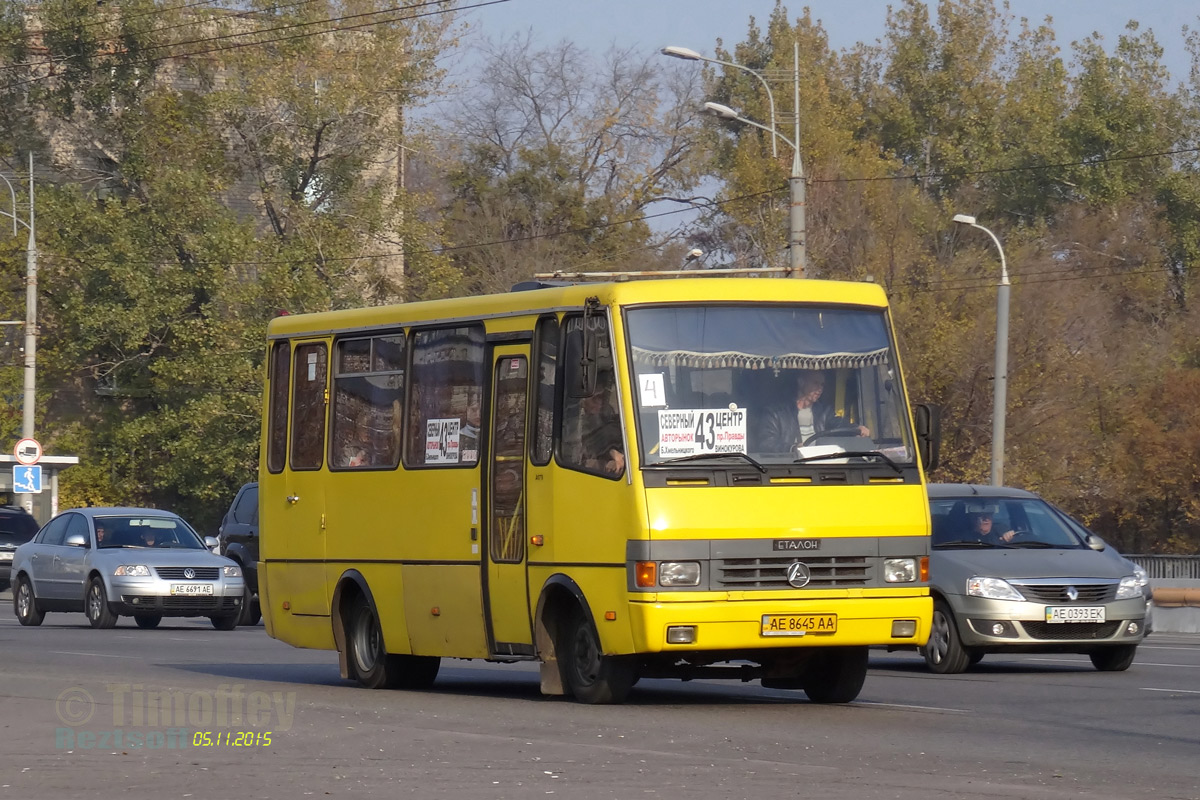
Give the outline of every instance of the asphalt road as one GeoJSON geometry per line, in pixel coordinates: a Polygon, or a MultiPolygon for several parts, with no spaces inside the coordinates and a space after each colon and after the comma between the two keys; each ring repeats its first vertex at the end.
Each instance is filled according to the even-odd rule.
{"type": "Polygon", "coordinates": [[[427,692],[366,691],[339,679],[334,653],[296,650],[268,638],[261,626],[218,633],[205,621],[165,621],[157,630],[141,631],[124,617],[116,630],[93,631],[80,615],[49,614],[40,629],[18,626],[7,594],[0,597],[0,798],[290,798],[314,797],[521,798],[552,794],[573,798],[921,798],[1200,798],[1200,636],[1151,636],[1128,673],[1097,673],[1083,656],[989,657],[967,674],[951,677],[930,675],[915,654],[877,652],[860,700],[845,706],[810,705],[801,693],[766,690],[754,683],[642,681],[624,706],[590,707],[540,695],[534,666],[445,661],[435,689],[427,692]],[[235,747],[224,742],[248,730],[256,744],[235,747]]]}

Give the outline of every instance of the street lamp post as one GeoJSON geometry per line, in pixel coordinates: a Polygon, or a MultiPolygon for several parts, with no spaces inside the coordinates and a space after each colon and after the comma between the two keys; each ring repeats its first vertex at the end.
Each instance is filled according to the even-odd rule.
{"type": "Polygon", "coordinates": [[[994,379],[993,433],[991,460],[991,484],[995,486],[1003,485],[1007,373],[1008,330],[1010,297],[1011,289],[1004,252],[999,240],[991,230],[978,224],[973,216],[958,214],[953,217],[954,222],[981,230],[991,238],[999,252],[1001,264],[1001,279],[998,287],[994,379]]]}
{"type": "Polygon", "coordinates": [[[704,61],[738,69],[755,76],[763,85],[767,93],[770,112],[770,127],[765,126],[743,117],[729,107],[714,103],[705,103],[705,110],[724,119],[733,120],[761,129],[771,134],[772,156],[777,156],[776,139],[781,140],[793,149],[793,158],[790,176],[789,247],[791,275],[796,278],[805,278],[806,244],[806,187],[799,145],[800,138],[799,105],[799,44],[794,42],[793,82],[795,118],[794,123],[794,138],[790,140],[778,131],[776,123],[776,111],[773,95],[765,77],[756,71],[741,64],[705,57],[687,48],[671,46],[662,48],[661,54],[685,60],[704,61]]]}
{"type": "MultiPolygon", "coordinates": [[[[26,290],[26,314],[24,340],[23,420],[22,438],[33,438],[36,388],[37,294],[37,255],[35,231],[33,165],[33,153],[29,153],[29,206],[27,222],[17,218],[15,190],[6,177],[0,176],[10,190],[13,212],[9,214],[0,210],[0,215],[12,217],[14,236],[17,232],[17,224],[28,228],[26,290]]],[[[28,512],[32,510],[33,498],[31,494],[22,494],[22,504],[28,512]]]]}

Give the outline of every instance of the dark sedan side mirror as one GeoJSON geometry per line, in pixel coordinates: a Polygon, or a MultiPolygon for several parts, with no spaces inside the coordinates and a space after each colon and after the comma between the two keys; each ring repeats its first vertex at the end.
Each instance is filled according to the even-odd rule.
{"type": "Polygon", "coordinates": [[[82,534],[72,534],[66,537],[64,544],[68,546],[81,547],[88,547],[89,545],[87,537],[82,534]]]}

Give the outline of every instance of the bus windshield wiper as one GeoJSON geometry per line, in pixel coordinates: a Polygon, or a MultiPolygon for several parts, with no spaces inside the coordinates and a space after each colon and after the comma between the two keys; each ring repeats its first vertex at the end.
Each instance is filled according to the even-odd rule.
{"type": "Polygon", "coordinates": [[[874,450],[870,451],[849,451],[833,452],[807,456],[796,459],[791,463],[798,464],[838,458],[854,457],[871,458],[877,458],[888,465],[898,474],[903,475],[903,471],[890,457],[879,451],[874,450]]]}
{"type": "Polygon", "coordinates": [[[704,453],[678,457],[660,461],[647,466],[661,466],[693,461],[707,460],[718,458],[736,457],[741,458],[748,462],[763,474],[767,473],[767,468],[744,452],[736,451],[730,452],[724,452],[704,453]]]}

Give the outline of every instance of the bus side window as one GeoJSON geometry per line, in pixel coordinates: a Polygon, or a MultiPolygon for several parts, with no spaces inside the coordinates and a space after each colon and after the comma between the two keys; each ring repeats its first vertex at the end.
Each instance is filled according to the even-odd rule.
{"type": "Polygon", "coordinates": [[[268,452],[267,465],[269,471],[275,473],[281,472],[285,464],[287,433],[290,347],[287,341],[276,343],[271,352],[270,383],[267,448],[268,452]]]}
{"type": "MultiPolygon", "coordinates": [[[[606,317],[592,317],[590,324],[595,335],[596,352],[587,354],[596,362],[596,377],[594,391],[587,397],[573,397],[570,391],[561,391],[560,463],[570,468],[614,478],[624,474],[624,439],[617,405],[616,380],[606,317]]],[[[566,342],[563,351],[564,386],[581,385],[583,338],[581,330],[571,330],[569,325],[566,342]]]]}
{"type": "Polygon", "coordinates": [[[394,467],[398,464],[401,421],[400,409],[404,392],[405,342],[403,335],[340,340],[336,346],[330,458],[331,467],[356,468],[379,467],[394,467]]]}
{"type": "Polygon", "coordinates": [[[551,316],[538,321],[536,341],[538,372],[533,449],[531,460],[534,464],[541,466],[549,463],[552,456],[554,409],[557,358],[559,343],[559,326],[557,320],[551,316]]]}
{"type": "Polygon", "coordinates": [[[479,460],[477,444],[480,424],[480,399],[483,394],[485,336],[482,324],[463,327],[417,331],[412,336],[411,390],[408,399],[408,431],[405,464],[410,467],[473,465],[479,460]]]}
{"type": "Polygon", "coordinates": [[[323,462],[325,431],[325,402],[328,365],[327,348],[324,342],[303,344],[296,347],[293,369],[293,377],[291,449],[291,467],[295,470],[319,469],[323,462]]]}

